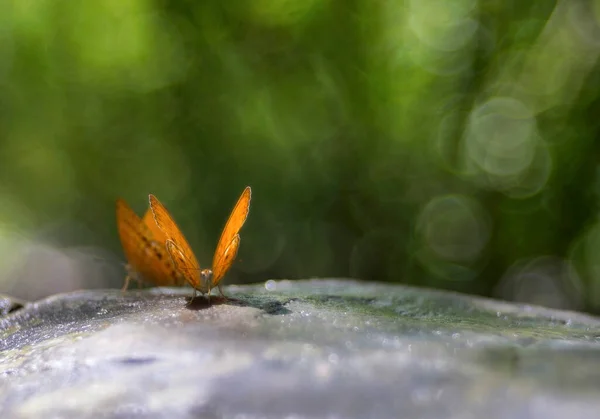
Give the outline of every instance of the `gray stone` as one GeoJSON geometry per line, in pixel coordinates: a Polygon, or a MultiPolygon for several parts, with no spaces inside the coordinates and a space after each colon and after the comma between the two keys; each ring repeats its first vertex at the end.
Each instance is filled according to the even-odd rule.
{"type": "Polygon", "coordinates": [[[3,316],[13,312],[23,307],[27,302],[18,298],[3,294],[0,294],[0,316],[3,316]]]}
{"type": "Polygon", "coordinates": [[[423,289],[340,280],[313,280],[309,281],[269,281],[262,285],[224,287],[230,301],[214,298],[210,307],[202,297],[186,307],[190,289],[151,289],[121,294],[118,290],[82,291],[50,297],[0,318],[0,418],[366,418],[591,418],[600,413],[600,347],[598,343],[600,320],[581,314],[505,303],[480,298],[423,289]]]}

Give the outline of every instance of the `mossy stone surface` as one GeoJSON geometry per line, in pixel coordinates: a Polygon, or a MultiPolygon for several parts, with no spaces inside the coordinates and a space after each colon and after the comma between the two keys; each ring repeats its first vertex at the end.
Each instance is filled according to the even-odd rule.
{"type": "Polygon", "coordinates": [[[345,418],[590,418],[600,413],[600,320],[581,314],[513,304],[457,294],[401,286],[326,279],[301,281],[270,281],[257,285],[224,287],[229,300],[212,297],[210,307],[202,297],[187,305],[190,289],[153,289],[123,293],[117,290],[92,290],[52,296],[0,318],[0,417],[23,418],[53,417],[70,418],[345,418]]]}

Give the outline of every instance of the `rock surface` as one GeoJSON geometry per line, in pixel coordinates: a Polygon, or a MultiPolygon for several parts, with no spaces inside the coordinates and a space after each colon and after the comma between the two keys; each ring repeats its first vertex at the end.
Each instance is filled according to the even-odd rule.
{"type": "Polygon", "coordinates": [[[27,302],[11,296],[3,294],[0,294],[0,316],[3,316],[22,308],[27,302]]]}
{"type": "Polygon", "coordinates": [[[591,418],[600,413],[600,320],[585,315],[510,304],[462,295],[408,287],[339,280],[313,280],[309,281],[269,281],[262,285],[224,287],[230,301],[214,298],[210,307],[201,297],[186,307],[190,289],[152,289],[121,294],[118,290],[83,291],[53,296],[0,318],[0,417],[15,418],[412,418],[591,418]]]}

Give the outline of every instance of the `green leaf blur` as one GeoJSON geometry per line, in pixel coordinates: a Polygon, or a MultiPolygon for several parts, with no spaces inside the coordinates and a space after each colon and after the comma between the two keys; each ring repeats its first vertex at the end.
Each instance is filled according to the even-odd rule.
{"type": "MultiPolygon", "coordinates": [[[[270,278],[347,277],[420,285],[566,308],[596,311],[600,308],[600,224],[598,217],[600,100],[600,2],[536,1],[417,0],[377,2],[362,0],[258,0],[253,2],[112,0],[96,2],[6,0],[0,4],[0,243],[3,291],[42,286],[44,295],[56,291],[44,277],[58,258],[50,254],[36,271],[13,267],[33,242],[61,250],[84,247],[102,249],[91,259],[124,262],[115,226],[114,200],[121,195],[141,216],[152,192],[168,207],[193,246],[202,266],[209,264],[219,233],[237,197],[247,184],[253,187],[253,203],[242,236],[239,258],[224,283],[260,282],[270,278]]],[[[120,265],[94,282],[76,281],[59,289],[120,285],[123,273],[120,265]]]]}

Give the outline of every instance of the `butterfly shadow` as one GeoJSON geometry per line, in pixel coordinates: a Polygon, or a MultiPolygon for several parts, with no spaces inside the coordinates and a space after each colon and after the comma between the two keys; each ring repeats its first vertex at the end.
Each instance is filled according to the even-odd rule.
{"type": "Polygon", "coordinates": [[[236,297],[211,296],[210,300],[205,296],[189,297],[185,298],[188,302],[186,308],[190,310],[197,311],[207,309],[213,306],[228,305],[242,307],[251,307],[259,309],[263,311],[267,314],[276,315],[284,315],[293,313],[285,306],[296,298],[291,298],[283,300],[263,296],[239,295],[236,297]]]}
{"type": "Polygon", "coordinates": [[[190,310],[197,311],[207,309],[213,306],[217,306],[225,304],[228,302],[227,299],[221,296],[211,296],[209,300],[207,297],[202,295],[199,295],[195,297],[186,297],[185,299],[187,303],[186,308],[190,310]]]}

